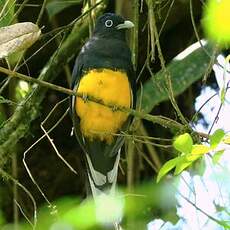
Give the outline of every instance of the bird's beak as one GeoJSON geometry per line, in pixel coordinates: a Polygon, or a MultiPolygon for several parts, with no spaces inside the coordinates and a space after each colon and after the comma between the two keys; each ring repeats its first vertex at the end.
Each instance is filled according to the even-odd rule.
{"type": "Polygon", "coordinates": [[[126,21],[123,22],[125,23],[119,24],[116,26],[116,29],[120,30],[121,29],[128,29],[134,27],[134,24],[130,21],[126,20],[126,21]]]}

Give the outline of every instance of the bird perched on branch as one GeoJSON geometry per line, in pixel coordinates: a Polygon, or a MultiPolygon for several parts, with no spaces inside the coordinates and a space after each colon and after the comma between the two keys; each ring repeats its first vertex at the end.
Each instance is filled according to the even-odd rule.
{"type": "Polygon", "coordinates": [[[131,59],[131,53],[126,41],[126,37],[125,30],[134,27],[133,22],[122,19],[123,17],[110,13],[106,13],[98,18],[92,36],[82,48],[76,60],[73,72],[72,89],[77,93],[82,95],[82,97],[72,96],[71,104],[73,123],[76,136],[80,145],[84,152],[87,168],[88,179],[91,190],[94,197],[103,192],[114,192],[117,177],[118,167],[120,156],[120,149],[123,145],[124,139],[120,132],[128,129],[131,120],[128,114],[119,110],[119,107],[135,108],[136,99],[135,76],[131,59]]]}

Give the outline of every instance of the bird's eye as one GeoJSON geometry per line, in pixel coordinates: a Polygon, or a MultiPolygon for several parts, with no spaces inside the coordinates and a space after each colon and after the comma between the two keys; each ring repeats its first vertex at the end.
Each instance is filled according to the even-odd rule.
{"type": "Polygon", "coordinates": [[[106,20],[105,22],[105,26],[108,27],[112,27],[113,25],[113,21],[111,20],[106,20]]]}

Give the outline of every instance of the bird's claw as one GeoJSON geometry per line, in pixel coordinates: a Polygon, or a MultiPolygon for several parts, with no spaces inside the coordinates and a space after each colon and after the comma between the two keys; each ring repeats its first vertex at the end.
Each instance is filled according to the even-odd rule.
{"type": "Polygon", "coordinates": [[[114,112],[118,110],[118,108],[115,104],[112,108],[113,113],[114,112]]]}
{"type": "Polygon", "coordinates": [[[86,93],[83,93],[82,98],[85,104],[88,100],[88,97],[86,93]]]}

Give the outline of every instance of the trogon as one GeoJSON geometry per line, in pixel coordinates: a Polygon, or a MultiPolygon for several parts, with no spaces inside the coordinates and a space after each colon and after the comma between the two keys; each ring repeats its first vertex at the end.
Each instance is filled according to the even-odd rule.
{"type": "Polygon", "coordinates": [[[136,99],[135,76],[133,65],[131,59],[131,52],[126,41],[126,29],[132,28],[135,25],[130,21],[126,20],[122,17],[112,13],[105,13],[96,20],[95,28],[91,37],[82,48],[76,60],[73,71],[72,78],[72,90],[83,97],[72,96],[71,103],[72,116],[74,129],[78,142],[83,150],[86,162],[87,168],[88,179],[92,194],[94,197],[101,193],[114,192],[116,183],[120,156],[120,150],[124,142],[124,136],[122,131],[126,131],[130,125],[131,117],[126,113],[118,110],[119,107],[135,108],[136,99]],[[90,100],[92,98],[96,99],[103,104],[90,100]]]}

